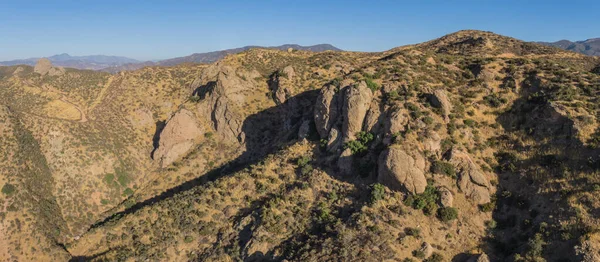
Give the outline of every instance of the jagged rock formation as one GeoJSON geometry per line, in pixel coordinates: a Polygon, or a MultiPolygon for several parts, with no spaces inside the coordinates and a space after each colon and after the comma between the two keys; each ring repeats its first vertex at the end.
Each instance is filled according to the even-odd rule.
{"type": "Polygon", "coordinates": [[[293,66],[286,66],[283,70],[279,71],[271,77],[270,84],[270,88],[273,93],[275,102],[278,104],[283,104],[287,99],[287,98],[291,96],[291,91],[289,91],[294,89],[293,83],[295,76],[295,72],[293,66]]]}
{"type": "Polygon", "coordinates": [[[192,112],[191,112],[186,109],[181,109],[171,118],[167,122],[160,135],[159,146],[154,154],[154,158],[159,164],[163,168],[167,167],[187,152],[194,146],[196,141],[203,133],[203,131],[192,112]]]}
{"type": "Polygon", "coordinates": [[[344,89],[343,99],[342,114],[343,119],[342,126],[342,141],[347,142],[355,139],[356,134],[362,130],[364,121],[372,99],[373,99],[373,93],[367,86],[365,82],[361,82],[356,85],[349,86],[344,89]]]}
{"type": "Polygon", "coordinates": [[[245,261],[260,260],[317,261],[399,261],[423,255],[430,261],[466,261],[475,252],[485,251],[492,259],[501,261],[517,258],[573,261],[584,258],[597,245],[598,179],[598,111],[596,95],[600,89],[598,75],[592,72],[600,60],[530,44],[485,32],[463,31],[423,44],[408,46],[380,53],[250,50],[241,54],[228,56],[215,64],[155,67],[114,75],[70,69],[55,77],[42,77],[28,66],[0,68],[0,104],[8,106],[0,112],[0,215],[0,260],[54,260],[245,261]],[[58,110],[74,109],[88,121],[61,117],[58,110]]]}
{"type": "Polygon", "coordinates": [[[54,67],[49,59],[45,58],[41,58],[36,64],[33,71],[43,76],[45,75],[54,76],[59,76],[64,74],[65,72],[64,68],[60,67],[54,67]]]}
{"type": "MultiPolygon", "coordinates": [[[[321,138],[328,138],[330,135],[330,131],[337,121],[340,113],[340,106],[341,108],[337,87],[333,85],[328,85],[321,89],[315,105],[315,110],[314,119],[317,130],[321,138]]],[[[337,133],[335,136],[337,137],[337,133]]]]}

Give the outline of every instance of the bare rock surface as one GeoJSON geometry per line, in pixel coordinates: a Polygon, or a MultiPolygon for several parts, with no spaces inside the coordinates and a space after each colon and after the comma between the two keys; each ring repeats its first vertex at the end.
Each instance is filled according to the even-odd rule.
{"type": "Polygon", "coordinates": [[[317,130],[321,138],[327,138],[332,127],[338,119],[338,117],[340,114],[340,105],[339,96],[337,91],[337,87],[333,85],[327,85],[321,89],[315,107],[314,117],[315,123],[317,130]]]}
{"type": "Polygon", "coordinates": [[[35,72],[43,76],[46,75],[53,76],[57,76],[62,75],[65,73],[65,69],[61,67],[54,67],[49,59],[45,58],[43,58],[38,61],[34,67],[34,72],[35,72]]]}
{"type": "Polygon", "coordinates": [[[489,203],[491,199],[489,190],[490,185],[488,180],[477,164],[473,162],[470,156],[466,153],[458,149],[454,148],[448,153],[448,161],[455,166],[459,174],[458,187],[463,192],[473,201],[479,204],[489,203]]]}
{"type": "Polygon", "coordinates": [[[160,166],[163,168],[167,167],[190,150],[195,144],[195,140],[199,138],[204,132],[197,122],[193,113],[185,109],[182,109],[168,120],[160,135],[159,145],[154,155],[154,159],[159,162],[160,166]]]}
{"type": "Polygon", "coordinates": [[[442,114],[446,117],[449,115],[453,107],[448,97],[446,92],[442,89],[436,89],[430,97],[430,101],[432,105],[433,106],[442,110],[442,114]]]}
{"type": "Polygon", "coordinates": [[[382,152],[379,158],[378,162],[379,167],[378,182],[383,184],[394,190],[402,190],[414,194],[419,194],[424,192],[427,185],[427,181],[424,174],[425,166],[425,158],[419,153],[410,154],[398,147],[390,147],[382,152]]]}
{"type": "Polygon", "coordinates": [[[343,117],[342,133],[343,137],[342,141],[345,142],[350,141],[355,139],[355,135],[362,130],[364,121],[372,100],[373,94],[364,81],[363,81],[358,84],[347,87],[344,91],[344,99],[342,111],[343,117]]]}

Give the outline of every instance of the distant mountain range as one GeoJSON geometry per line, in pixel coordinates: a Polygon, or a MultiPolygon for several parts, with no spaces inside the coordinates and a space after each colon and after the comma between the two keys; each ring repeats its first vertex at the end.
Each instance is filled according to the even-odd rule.
{"type": "MultiPolygon", "coordinates": [[[[244,46],[244,47],[204,53],[195,53],[191,55],[163,60],[155,62],[149,61],[144,62],[125,57],[97,55],[89,56],[71,56],[66,53],[49,57],[48,58],[54,65],[59,66],[80,69],[87,69],[104,71],[114,73],[122,71],[134,70],[148,66],[172,66],[184,63],[212,63],[228,55],[242,52],[254,48],[261,48],[285,50],[291,49],[318,52],[331,50],[334,51],[342,51],[341,49],[329,44],[321,44],[309,46],[304,46],[293,44],[284,44],[286,45],[268,47],[256,46],[244,46]]],[[[0,62],[0,65],[8,66],[15,65],[35,65],[40,58],[24,59],[0,62]]]]}
{"type": "Polygon", "coordinates": [[[574,42],[567,40],[562,40],[555,42],[536,42],[538,43],[550,46],[552,46],[567,50],[584,54],[592,56],[600,56],[600,38],[595,38],[582,41],[578,41],[574,42]]]}
{"type": "MultiPolygon", "coordinates": [[[[126,57],[98,55],[84,56],[74,56],[64,53],[57,55],[47,57],[54,65],[58,66],[81,69],[85,69],[98,70],[110,67],[120,66],[122,65],[134,63],[140,63],[140,61],[126,57]]],[[[34,66],[40,58],[29,58],[27,59],[23,59],[0,62],[0,65],[10,66],[13,65],[27,65],[34,66]]]]}
{"type": "Polygon", "coordinates": [[[106,68],[102,70],[113,73],[121,71],[133,70],[148,66],[172,66],[184,63],[211,63],[219,60],[230,54],[236,54],[254,48],[276,49],[281,50],[286,50],[291,49],[316,52],[329,51],[344,51],[330,44],[321,44],[309,46],[303,46],[295,44],[285,44],[285,45],[265,47],[263,46],[246,46],[238,48],[202,53],[195,53],[187,56],[179,57],[163,60],[156,62],[131,63],[123,65],[106,68]]]}

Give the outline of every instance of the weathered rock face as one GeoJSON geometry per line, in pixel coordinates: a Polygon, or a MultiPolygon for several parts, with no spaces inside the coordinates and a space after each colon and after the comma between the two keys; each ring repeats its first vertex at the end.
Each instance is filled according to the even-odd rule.
{"type": "Polygon", "coordinates": [[[340,148],[341,146],[341,135],[337,128],[333,127],[330,131],[329,133],[327,145],[327,148],[326,148],[328,152],[333,152],[340,148]]]}
{"type": "Polygon", "coordinates": [[[292,95],[290,90],[293,84],[293,80],[295,76],[295,69],[291,66],[286,66],[282,71],[281,69],[282,74],[277,74],[272,77],[270,81],[269,86],[274,95],[274,99],[277,104],[282,104],[292,95]]]}
{"type": "Polygon", "coordinates": [[[194,85],[200,85],[203,83],[212,83],[212,89],[206,91],[207,97],[198,109],[200,115],[209,116],[217,135],[225,141],[232,143],[244,143],[245,137],[242,131],[243,119],[239,109],[244,105],[245,101],[248,97],[246,93],[252,90],[255,86],[251,76],[255,76],[256,72],[238,71],[232,67],[219,65],[218,63],[206,69],[203,74],[194,85]],[[243,78],[238,75],[244,76],[243,78]]]}
{"type": "Polygon", "coordinates": [[[185,109],[182,109],[168,120],[160,135],[159,145],[154,154],[154,158],[162,168],[167,167],[190,150],[195,144],[195,140],[199,138],[203,133],[203,130],[197,122],[193,113],[185,109]]]}
{"type": "Polygon", "coordinates": [[[384,138],[384,143],[389,145],[392,141],[392,137],[396,134],[405,130],[409,120],[409,118],[403,110],[396,108],[390,112],[388,117],[384,120],[385,126],[386,134],[384,138]]]}
{"type": "Polygon", "coordinates": [[[43,76],[45,75],[54,76],[63,75],[65,72],[64,68],[60,67],[54,67],[49,59],[45,58],[43,58],[38,61],[34,67],[34,72],[35,72],[43,76]]]}
{"type": "Polygon", "coordinates": [[[381,128],[381,124],[384,120],[380,109],[380,104],[378,103],[371,103],[371,105],[369,109],[365,118],[364,125],[363,129],[370,132],[375,133],[379,133],[379,132],[381,128]]]}
{"type": "Polygon", "coordinates": [[[465,193],[465,195],[478,204],[482,204],[490,202],[490,194],[489,190],[490,186],[489,182],[485,175],[477,165],[473,161],[468,154],[457,149],[452,149],[448,155],[448,161],[456,167],[459,175],[458,185],[459,189],[465,193]]]}
{"type": "Polygon", "coordinates": [[[231,102],[225,97],[217,97],[212,112],[211,116],[213,124],[217,134],[226,140],[226,141],[244,143],[244,135],[242,131],[243,120],[232,107],[231,102]]]}
{"type": "Polygon", "coordinates": [[[362,130],[363,124],[368,110],[373,97],[373,94],[364,81],[356,85],[345,88],[344,93],[343,106],[342,111],[343,119],[342,132],[343,142],[347,142],[355,139],[355,135],[362,130]]]}
{"type": "Polygon", "coordinates": [[[440,198],[440,203],[442,207],[452,207],[453,205],[453,195],[451,191],[447,188],[445,187],[441,187],[439,188],[440,198]]]}
{"type": "Polygon", "coordinates": [[[393,190],[402,190],[414,194],[419,194],[424,192],[427,185],[427,181],[424,174],[425,166],[425,159],[419,153],[409,154],[405,151],[396,147],[390,147],[382,152],[379,158],[378,163],[379,167],[378,182],[387,186],[393,190]]]}
{"type": "Polygon", "coordinates": [[[437,153],[440,152],[441,148],[441,140],[442,140],[438,133],[434,131],[428,131],[425,138],[423,142],[424,150],[426,150],[433,153],[437,153]]]}
{"type": "Polygon", "coordinates": [[[321,138],[327,138],[332,127],[338,119],[340,113],[340,109],[339,96],[337,92],[336,87],[332,85],[329,85],[322,88],[316,102],[314,116],[315,124],[318,132],[321,138]]]}
{"type": "Polygon", "coordinates": [[[442,114],[446,117],[449,115],[453,107],[445,91],[441,89],[436,89],[430,97],[430,102],[434,107],[439,108],[442,110],[442,114]]]}

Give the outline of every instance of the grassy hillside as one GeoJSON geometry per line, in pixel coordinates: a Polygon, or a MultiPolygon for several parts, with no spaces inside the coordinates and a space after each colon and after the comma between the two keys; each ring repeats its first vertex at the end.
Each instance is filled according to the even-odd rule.
{"type": "Polygon", "coordinates": [[[30,234],[46,247],[42,260],[153,261],[175,260],[226,261],[464,261],[484,255],[493,261],[595,261],[599,246],[600,138],[598,97],[600,78],[596,69],[600,60],[487,32],[461,31],[423,44],[401,47],[380,53],[286,51],[255,49],[228,56],[212,65],[156,67],[112,75],[89,71],[68,70],[61,76],[41,76],[28,67],[0,67],[0,94],[4,108],[2,151],[6,160],[0,175],[2,217],[0,258],[10,260],[36,257],[40,251],[18,236],[30,234]]]}

